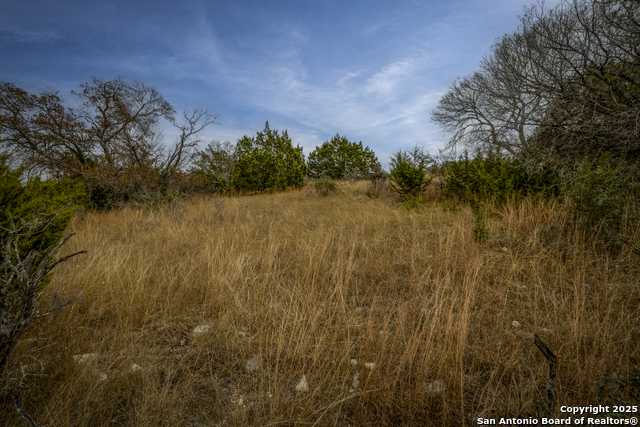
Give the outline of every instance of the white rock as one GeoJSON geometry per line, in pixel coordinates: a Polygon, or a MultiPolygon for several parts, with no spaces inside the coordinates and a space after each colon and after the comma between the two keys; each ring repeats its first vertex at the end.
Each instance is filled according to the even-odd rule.
{"type": "Polygon", "coordinates": [[[366,363],[364,364],[365,368],[372,370],[375,368],[375,363],[371,362],[372,363],[366,363]]]}
{"type": "Polygon", "coordinates": [[[132,364],[128,372],[130,373],[134,373],[139,371],[142,370],[142,367],[136,364],[132,364]]]}
{"type": "Polygon", "coordinates": [[[518,321],[514,320],[512,323],[512,326],[517,329],[518,329],[522,326],[521,325],[518,321]]]}
{"type": "Polygon", "coordinates": [[[508,248],[506,247],[502,247],[501,251],[502,249],[502,253],[503,251],[504,253],[508,252],[508,248]]]}
{"type": "Polygon", "coordinates": [[[257,357],[255,357],[246,361],[245,365],[247,370],[251,371],[255,371],[256,370],[260,367],[261,363],[261,358],[257,357]]]}
{"type": "Polygon", "coordinates": [[[202,324],[204,325],[199,325],[196,327],[194,329],[192,333],[198,335],[198,334],[202,334],[208,332],[210,328],[210,325],[202,324]]]}
{"type": "Polygon", "coordinates": [[[106,381],[107,379],[107,374],[105,373],[101,373],[99,376],[99,381],[106,381]]]}
{"type": "Polygon", "coordinates": [[[309,389],[308,384],[306,378],[307,377],[303,374],[302,378],[296,387],[296,390],[300,392],[308,392],[309,389]]]}
{"type": "Polygon", "coordinates": [[[444,381],[440,380],[435,380],[427,385],[425,392],[428,394],[435,395],[444,393],[446,389],[446,384],[444,381]]]}
{"type": "Polygon", "coordinates": [[[353,367],[356,367],[358,365],[358,361],[356,359],[352,359],[351,358],[350,363],[353,367]]]}
{"type": "Polygon", "coordinates": [[[74,361],[80,364],[80,363],[84,363],[89,361],[95,358],[100,354],[97,353],[87,353],[89,354],[84,354],[74,355],[73,357],[74,361]]]}

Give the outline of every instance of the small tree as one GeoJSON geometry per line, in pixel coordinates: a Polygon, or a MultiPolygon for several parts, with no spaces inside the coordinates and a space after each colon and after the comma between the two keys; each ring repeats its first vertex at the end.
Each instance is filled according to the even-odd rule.
{"type": "Polygon", "coordinates": [[[429,165],[432,163],[431,157],[420,148],[416,147],[403,151],[401,150],[393,155],[390,162],[391,168],[389,175],[391,189],[396,192],[404,199],[411,197],[416,197],[425,190],[432,180],[426,176],[429,165]]]}
{"type": "Polygon", "coordinates": [[[349,176],[361,179],[365,177],[380,167],[379,161],[372,150],[368,147],[363,147],[362,141],[357,143],[348,141],[347,137],[337,134],[330,140],[325,142],[311,153],[308,160],[309,176],[313,178],[328,177],[334,179],[342,179],[349,176]]]}
{"type": "Polygon", "coordinates": [[[288,187],[299,187],[304,185],[304,178],[307,173],[307,168],[301,146],[294,148],[286,130],[280,135],[275,131],[270,130],[268,122],[266,122],[264,131],[257,133],[255,137],[245,136],[237,142],[234,158],[235,162],[231,185],[238,190],[260,191],[268,189],[282,190],[288,187]]]}
{"type": "Polygon", "coordinates": [[[192,167],[190,173],[201,176],[205,179],[207,187],[211,191],[218,191],[222,189],[228,189],[233,174],[234,164],[235,146],[228,141],[222,143],[218,140],[213,140],[204,150],[195,152],[192,158],[192,167]]]}

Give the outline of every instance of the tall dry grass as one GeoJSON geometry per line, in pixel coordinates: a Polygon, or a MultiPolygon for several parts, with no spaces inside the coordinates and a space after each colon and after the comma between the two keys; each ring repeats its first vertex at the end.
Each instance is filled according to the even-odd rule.
{"type": "MultiPolygon", "coordinates": [[[[122,426],[305,425],[309,426],[428,425],[474,425],[477,417],[549,417],[545,404],[546,362],[529,337],[534,332],[558,355],[556,416],[560,405],[610,404],[616,399],[631,400],[634,389],[625,383],[640,356],[638,335],[640,290],[616,264],[617,256],[630,257],[629,253],[610,255],[596,249],[596,239],[572,228],[559,203],[526,201],[518,206],[488,209],[489,242],[482,244],[472,241],[473,216],[468,208],[430,204],[419,210],[405,210],[390,200],[364,197],[365,184],[357,184],[332,197],[319,198],[310,190],[235,198],[203,198],[156,210],[125,209],[107,213],[89,213],[75,219],[69,230],[77,233],[65,249],[70,252],[88,248],[89,255],[61,267],[50,286],[81,291],[83,301],[39,329],[50,345],[32,354],[45,363],[42,376],[29,377],[23,393],[25,406],[39,422],[56,426],[122,426]],[[74,363],[73,354],[99,353],[90,363],[74,363]],[[250,372],[244,363],[255,356],[262,360],[259,369],[250,372]],[[295,389],[304,374],[310,389],[306,392],[295,389]],[[207,334],[192,334],[194,326],[211,325],[207,334]],[[143,370],[127,373],[133,363],[143,370]]],[[[22,423],[6,399],[0,413],[10,426],[22,423]]],[[[22,355],[39,345],[38,341],[25,342],[22,355]]],[[[627,232],[640,241],[640,226],[627,232]]]]}

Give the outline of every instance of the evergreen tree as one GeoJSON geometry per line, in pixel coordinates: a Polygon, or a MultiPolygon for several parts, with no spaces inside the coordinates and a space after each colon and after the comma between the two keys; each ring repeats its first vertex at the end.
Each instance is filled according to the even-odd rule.
{"type": "Polygon", "coordinates": [[[277,130],[273,131],[269,128],[268,122],[266,122],[265,129],[254,137],[245,136],[236,143],[234,171],[231,181],[231,185],[238,190],[260,191],[268,189],[282,190],[288,187],[298,187],[304,185],[304,178],[307,173],[307,168],[302,150],[299,146],[294,148],[286,130],[280,135],[277,130]]]}

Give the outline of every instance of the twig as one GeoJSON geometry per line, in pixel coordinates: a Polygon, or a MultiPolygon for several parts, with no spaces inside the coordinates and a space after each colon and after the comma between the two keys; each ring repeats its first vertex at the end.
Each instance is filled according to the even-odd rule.
{"type": "Polygon", "coordinates": [[[541,341],[537,334],[534,334],[534,343],[542,353],[547,360],[548,364],[548,369],[547,374],[546,383],[548,406],[550,412],[552,412],[555,404],[555,397],[556,393],[555,389],[553,385],[556,375],[556,363],[557,359],[555,354],[541,341]]]}

